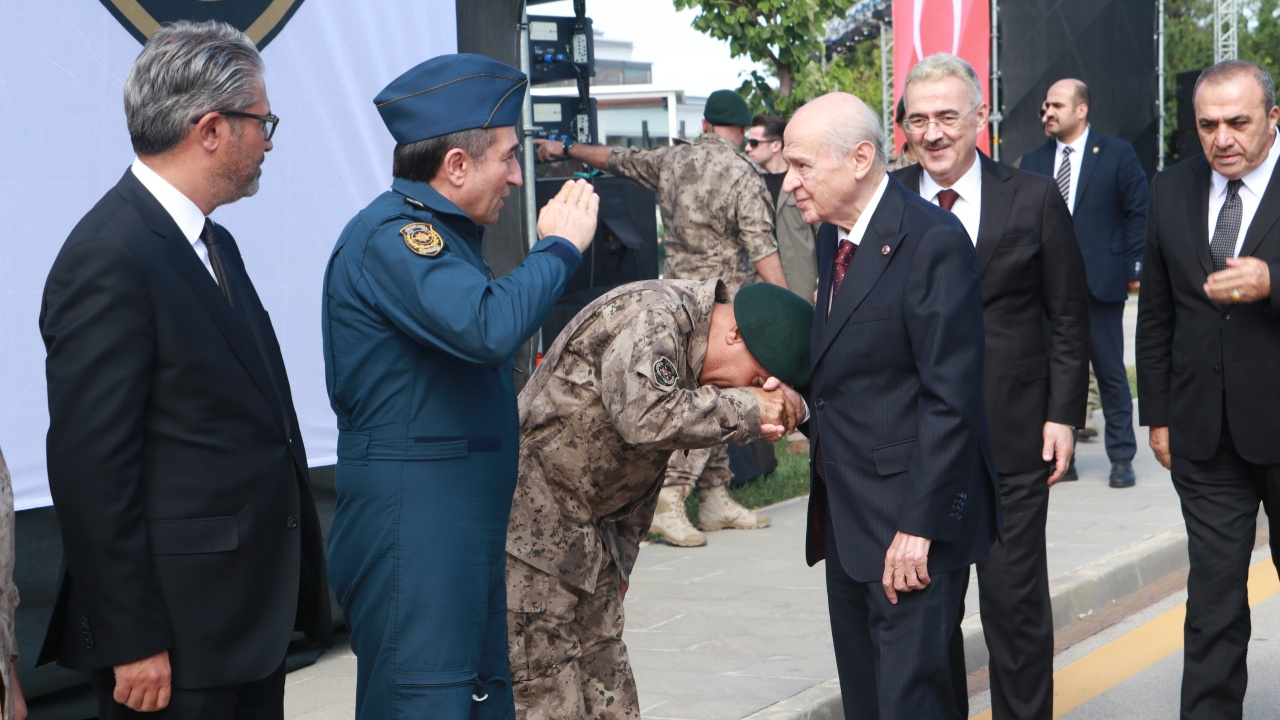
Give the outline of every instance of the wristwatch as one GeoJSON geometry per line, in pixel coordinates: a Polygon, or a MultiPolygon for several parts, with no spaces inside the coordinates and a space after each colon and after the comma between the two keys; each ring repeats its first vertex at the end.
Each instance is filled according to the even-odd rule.
{"type": "Polygon", "coordinates": [[[562,142],[562,156],[567,159],[569,156],[569,150],[577,141],[571,136],[566,136],[562,142]]]}

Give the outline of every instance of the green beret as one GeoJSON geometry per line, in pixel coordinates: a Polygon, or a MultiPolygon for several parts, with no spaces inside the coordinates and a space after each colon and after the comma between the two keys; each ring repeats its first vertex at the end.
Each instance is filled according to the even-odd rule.
{"type": "Polygon", "coordinates": [[[810,332],[814,311],[813,306],[792,291],[764,282],[758,282],[741,288],[734,300],[735,319],[748,351],[772,375],[795,388],[806,386],[810,378],[810,332]]]}
{"type": "Polygon", "coordinates": [[[745,100],[738,94],[731,90],[717,90],[709,96],[704,109],[704,118],[714,126],[732,126],[751,127],[753,116],[745,100]]]}

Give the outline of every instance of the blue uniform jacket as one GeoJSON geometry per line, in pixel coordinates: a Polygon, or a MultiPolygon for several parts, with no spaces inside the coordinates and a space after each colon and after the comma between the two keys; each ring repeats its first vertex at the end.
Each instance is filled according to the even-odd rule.
{"type": "Polygon", "coordinates": [[[506,718],[512,713],[506,647],[504,565],[505,531],[517,475],[518,421],[512,374],[514,353],[539,327],[582,257],[564,238],[547,237],[533,247],[523,263],[506,277],[495,278],[481,256],[482,229],[427,183],[399,179],[347,224],[333,251],[326,274],[322,316],[327,388],[340,431],[336,477],[338,502],[330,538],[330,566],[358,659],[357,717],[506,718]]]}

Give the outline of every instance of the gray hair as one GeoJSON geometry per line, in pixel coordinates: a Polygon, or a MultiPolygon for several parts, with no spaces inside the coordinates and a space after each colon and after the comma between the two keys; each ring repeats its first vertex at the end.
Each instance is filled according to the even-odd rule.
{"type": "Polygon", "coordinates": [[[215,21],[200,22],[178,21],[154,31],[133,65],[124,86],[125,115],[133,148],[140,155],[155,155],[173,149],[186,137],[193,121],[212,111],[245,109],[257,101],[255,80],[261,76],[264,66],[256,47],[242,32],[227,24],[215,21]]]}
{"type": "Polygon", "coordinates": [[[870,142],[875,149],[874,169],[883,169],[887,167],[888,161],[885,136],[880,116],[864,103],[858,103],[857,107],[849,112],[838,115],[838,121],[832,122],[826,135],[826,145],[835,158],[842,160],[848,157],[860,142],[870,142]]]}
{"type": "Polygon", "coordinates": [[[1276,106],[1274,82],[1269,72],[1257,64],[1241,60],[1224,60],[1205,69],[1198,77],[1193,90],[1193,99],[1197,96],[1202,83],[1207,82],[1217,84],[1234,78],[1241,75],[1251,75],[1263,91],[1264,99],[1264,110],[1269,112],[1271,108],[1276,106]]]}
{"type": "Polygon", "coordinates": [[[955,55],[948,53],[936,53],[925,58],[910,70],[904,82],[904,98],[906,89],[914,82],[934,82],[953,77],[960,79],[965,85],[971,102],[974,108],[983,103],[981,82],[976,72],[969,63],[955,55]]]}
{"type": "Polygon", "coordinates": [[[496,140],[497,135],[496,128],[473,128],[406,144],[398,144],[393,151],[393,177],[424,182],[432,180],[439,171],[448,152],[455,148],[461,149],[478,162],[484,161],[488,150],[496,140]]]}

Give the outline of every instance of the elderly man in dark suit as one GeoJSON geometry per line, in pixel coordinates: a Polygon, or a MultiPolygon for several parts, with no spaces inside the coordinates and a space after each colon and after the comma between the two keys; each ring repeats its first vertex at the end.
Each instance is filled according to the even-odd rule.
{"type": "Polygon", "coordinates": [[[1095,131],[1088,125],[1089,91],[1082,81],[1064,78],[1050,87],[1041,109],[1042,123],[1051,140],[1022,156],[1021,169],[1053,177],[1073,219],[1076,237],[1083,256],[1088,289],[1091,362],[1098,382],[1106,425],[1105,446],[1112,465],[1109,480],[1112,488],[1132,487],[1136,480],[1131,460],[1137,452],[1132,422],[1132,398],[1124,362],[1123,317],[1127,294],[1138,291],[1148,197],[1147,178],[1130,143],[1095,131]]]}
{"type": "MultiPolygon", "coordinates": [[[[987,123],[987,109],[976,74],[967,62],[947,53],[927,57],[907,75],[905,86],[906,115],[903,124],[920,164],[899,170],[895,176],[926,199],[952,211],[967,228],[980,267],[985,335],[985,369],[983,391],[993,437],[1005,536],[978,567],[980,609],[989,652],[993,714],[996,719],[1052,717],[1053,625],[1048,583],[1045,534],[1050,486],[1065,474],[1073,449],[1074,428],[1083,423],[1087,385],[1088,311],[1082,259],[1064,202],[1050,179],[996,164],[976,149],[978,130],[987,123]]],[[[957,631],[952,648],[959,716],[968,717],[963,669],[963,636],[957,631]]]]}
{"type": "MultiPolygon", "coordinates": [[[[1280,180],[1277,176],[1276,124],[1280,116],[1271,75],[1253,63],[1225,61],[1205,70],[1195,84],[1194,107],[1203,153],[1158,174],[1152,184],[1136,342],[1140,422],[1150,427],[1150,445],[1160,463],[1170,470],[1186,523],[1190,560],[1181,705],[1182,718],[1240,718],[1247,680],[1246,655],[1250,632],[1247,579],[1260,501],[1273,519],[1280,510],[1280,379],[1274,368],[1280,353],[1280,304],[1272,283],[1280,264],[1280,180]]],[[[1272,557],[1280,555],[1279,533],[1271,533],[1272,557]]]]}
{"type": "Polygon", "coordinates": [[[47,441],[49,480],[65,548],[65,569],[40,661],[53,660],[87,675],[97,692],[100,718],[282,718],[285,652],[295,627],[326,644],[332,631],[320,528],[309,484],[307,462],[278,343],[230,233],[206,217],[216,208],[255,193],[276,122],[263,84],[261,59],[249,38],[225,24],[179,22],[154,32],[124,83],[126,118],[137,159],[121,179],[79,222],[60,251],[47,280],[39,322],[46,346],[50,423],[47,441]]]}
{"type": "Polygon", "coordinates": [[[782,191],[792,193],[806,222],[825,222],[817,237],[820,279],[811,343],[812,374],[808,431],[814,449],[807,554],[810,565],[825,557],[832,630],[846,718],[941,718],[954,713],[950,661],[944,651],[955,631],[970,565],[986,555],[999,530],[994,461],[982,400],[983,328],[978,263],[958,220],[914,195],[886,173],[885,143],[877,115],[851,94],[831,93],[800,108],[786,129],[784,154],[790,167],[782,191]]]}

